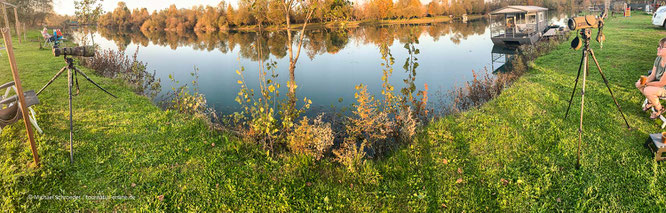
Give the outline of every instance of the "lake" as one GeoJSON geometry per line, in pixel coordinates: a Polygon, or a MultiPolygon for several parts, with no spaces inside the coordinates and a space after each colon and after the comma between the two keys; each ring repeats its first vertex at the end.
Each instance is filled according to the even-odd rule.
{"type": "MultiPolygon", "coordinates": [[[[394,57],[393,72],[389,79],[398,95],[402,88],[411,88],[414,95],[428,84],[429,94],[429,103],[447,103],[445,95],[451,89],[473,79],[472,71],[481,72],[502,66],[503,60],[493,61],[493,44],[490,38],[489,21],[485,18],[462,23],[439,23],[420,25],[363,26],[346,29],[306,29],[304,43],[294,74],[297,85],[296,95],[300,101],[304,96],[313,101],[309,114],[325,111],[333,106],[337,107],[348,106],[354,102],[355,86],[361,84],[367,85],[368,91],[377,96],[381,96],[383,71],[382,46],[394,57]],[[405,47],[419,49],[416,53],[405,47]]],[[[147,70],[156,73],[156,77],[161,79],[162,90],[154,101],[158,101],[175,86],[169,79],[169,74],[182,84],[191,82],[196,77],[190,74],[197,70],[199,92],[205,95],[208,104],[222,114],[229,114],[239,110],[240,106],[235,100],[240,88],[237,82],[241,77],[235,72],[244,66],[247,86],[256,90],[258,86],[260,61],[277,63],[278,82],[282,83],[281,92],[286,94],[289,77],[289,61],[286,31],[250,32],[185,33],[161,32],[146,35],[140,32],[119,32],[115,30],[100,29],[93,34],[93,41],[103,49],[121,50],[132,56],[138,50],[137,59],[147,63],[147,70]]],[[[567,15],[552,12],[549,16],[552,24],[564,25],[567,15]]],[[[294,31],[295,41],[299,33],[294,31]]]]}

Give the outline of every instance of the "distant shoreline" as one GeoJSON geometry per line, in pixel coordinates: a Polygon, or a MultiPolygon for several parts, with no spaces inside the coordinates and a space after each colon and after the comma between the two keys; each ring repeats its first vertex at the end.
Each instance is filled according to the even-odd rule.
{"type": "MultiPolygon", "coordinates": [[[[434,17],[426,17],[410,19],[400,19],[378,20],[347,21],[335,22],[313,23],[308,23],[306,29],[325,28],[333,29],[346,28],[355,28],[361,26],[378,26],[400,24],[418,24],[441,23],[449,23],[455,20],[447,16],[438,16],[434,17]]],[[[260,29],[258,25],[250,25],[252,26],[230,27],[217,30],[215,32],[223,31],[224,32],[233,31],[250,32],[257,31],[260,29]]],[[[263,27],[264,30],[273,31],[285,30],[288,28],[284,25],[271,25],[263,27]]],[[[471,21],[481,19],[488,15],[468,15],[468,21],[471,21]]],[[[304,24],[291,24],[291,30],[297,30],[302,28],[304,24]]],[[[201,32],[208,33],[205,31],[196,29],[192,30],[188,30],[188,32],[201,32]]],[[[164,32],[177,32],[177,30],[161,30],[164,32]]],[[[142,31],[139,29],[133,28],[130,30],[137,30],[142,31]]],[[[149,32],[156,32],[160,30],[154,30],[149,32]]],[[[105,26],[97,26],[101,28],[105,26]]]]}
{"type": "MultiPolygon", "coordinates": [[[[352,28],[357,27],[363,25],[382,25],[405,24],[417,24],[438,23],[451,22],[454,20],[448,16],[438,16],[434,17],[426,17],[410,19],[400,19],[378,20],[347,21],[339,22],[315,23],[309,23],[306,28],[352,28]]],[[[259,27],[255,25],[251,26],[235,27],[224,29],[221,30],[225,31],[255,31],[259,30],[259,27]]],[[[265,30],[287,30],[286,26],[275,26],[273,25],[264,27],[265,30]]],[[[467,17],[469,21],[474,20],[481,19],[487,15],[471,15],[467,17]]],[[[304,24],[292,24],[290,29],[301,29],[304,24]]]]}

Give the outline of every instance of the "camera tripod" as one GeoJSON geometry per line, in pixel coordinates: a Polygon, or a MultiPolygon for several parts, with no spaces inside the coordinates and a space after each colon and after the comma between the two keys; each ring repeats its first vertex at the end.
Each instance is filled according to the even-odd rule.
{"type": "Polygon", "coordinates": [[[593,50],[590,47],[591,29],[581,29],[580,34],[582,38],[584,44],[582,52],[583,53],[579,67],[577,76],[575,82],[574,88],[572,92],[568,107],[565,116],[565,120],[567,117],[569,112],[579,79],[582,69],[583,75],[582,83],[581,100],[580,123],[578,131],[579,135],[578,149],[577,154],[577,160],[576,169],[580,168],[581,142],[582,144],[583,119],[584,101],[586,81],[586,77],[588,73],[589,61],[589,56],[591,56],[616,106],[618,110],[622,116],[628,129],[632,129],[629,124],[609,85],[608,81],[603,72],[597,60],[593,50]]]}
{"type": "Polygon", "coordinates": [[[91,79],[84,73],[74,66],[73,58],[64,55],[64,60],[66,61],[67,65],[62,68],[52,79],[37,92],[37,96],[42,92],[51,84],[67,69],[68,82],[69,94],[69,116],[70,144],[70,162],[74,163],[73,162],[73,119],[72,100],[72,96],[78,95],[80,90],[78,80],[77,73],[81,75],[101,90],[115,98],[117,97],[103,88],[91,79]],[[76,86],[76,94],[72,95],[72,87],[76,86]]]}

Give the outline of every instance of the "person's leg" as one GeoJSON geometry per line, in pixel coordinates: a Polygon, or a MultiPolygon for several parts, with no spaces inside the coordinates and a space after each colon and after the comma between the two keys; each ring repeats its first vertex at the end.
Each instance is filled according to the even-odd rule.
{"type": "Polygon", "coordinates": [[[659,97],[664,97],[662,96],[666,95],[666,90],[662,87],[658,87],[650,86],[645,88],[644,92],[649,101],[652,105],[655,111],[651,114],[650,119],[655,119],[659,117],[665,111],[663,107],[661,105],[659,99],[659,97]]]}
{"type": "Polygon", "coordinates": [[[662,107],[659,101],[659,96],[663,94],[664,87],[660,87],[648,86],[643,91],[644,94],[652,106],[654,106],[654,109],[658,111],[662,109],[662,107]]]}

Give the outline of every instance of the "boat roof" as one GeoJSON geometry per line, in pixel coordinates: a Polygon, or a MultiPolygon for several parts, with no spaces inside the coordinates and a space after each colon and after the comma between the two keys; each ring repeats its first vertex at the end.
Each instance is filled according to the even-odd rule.
{"type": "Polygon", "coordinates": [[[491,15],[502,14],[519,13],[538,12],[542,11],[546,11],[549,9],[545,8],[536,6],[508,6],[494,11],[490,13],[491,15]]]}

